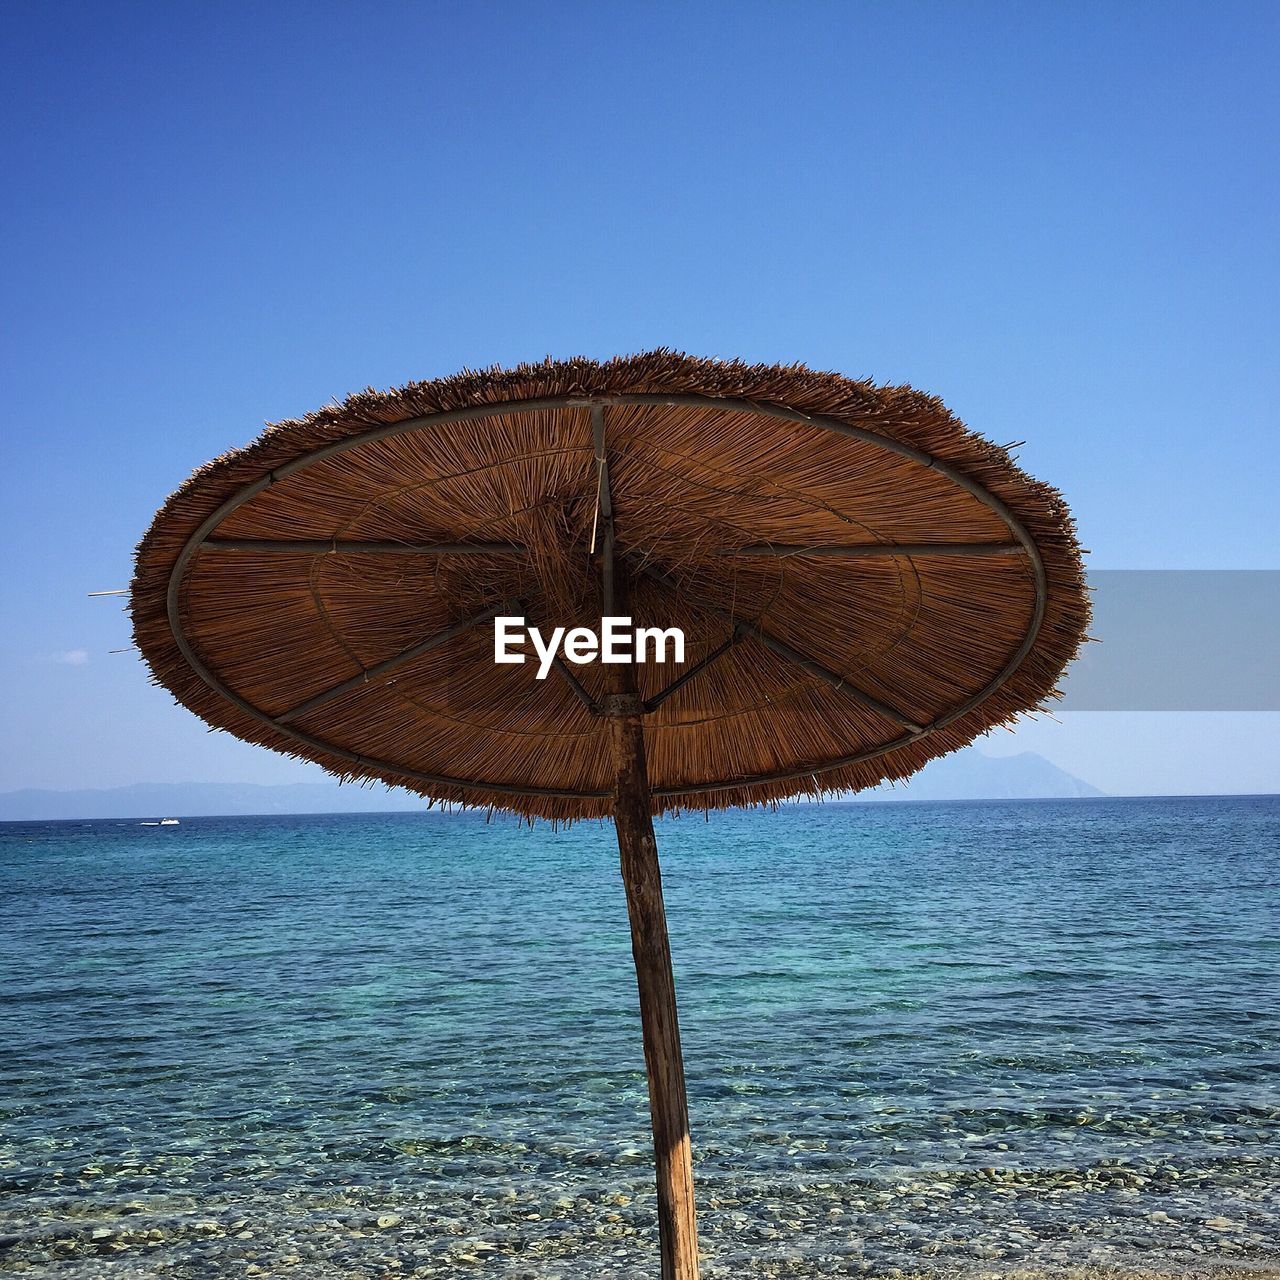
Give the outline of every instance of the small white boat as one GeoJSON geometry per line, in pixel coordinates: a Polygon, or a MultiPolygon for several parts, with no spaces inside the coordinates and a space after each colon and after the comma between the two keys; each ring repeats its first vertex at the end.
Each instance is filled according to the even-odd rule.
{"type": "Polygon", "coordinates": [[[166,818],[161,820],[145,820],[140,822],[140,825],[149,826],[168,826],[179,825],[179,819],[175,818],[166,818]]]}

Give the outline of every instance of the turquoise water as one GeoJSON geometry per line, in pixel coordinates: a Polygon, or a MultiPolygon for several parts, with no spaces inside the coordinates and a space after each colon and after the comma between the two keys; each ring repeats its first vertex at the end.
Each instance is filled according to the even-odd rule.
{"type": "MultiPolygon", "coordinates": [[[[0,837],[0,1269],[72,1276],[369,1276],[636,1277],[656,1275],[645,1093],[626,916],[610,827],[589,823],[558,832],[470,815],[409,815],[187,820],[174,829],[115,822],[3,825],[0,837]]],[[[709,1277],[959,1272],[1086,1261],[1195,1270],[1210,1260],[1270,1261],[1280,1236],[1280,799],[831,805],[665,822],[659,832],[681,1005],[706,1270],[709,1277]]]]}

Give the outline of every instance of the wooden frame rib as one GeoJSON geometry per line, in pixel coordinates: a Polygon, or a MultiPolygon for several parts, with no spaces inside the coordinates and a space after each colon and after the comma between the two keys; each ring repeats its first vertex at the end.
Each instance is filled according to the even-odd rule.
{"type": "Polygon", "coordinates": [[[477,614],[456,623],[391,657],[371,666],[360,673],[308,699],[274,718],[272,723],[281,726],[307,715],[355,688],[378,682],[419,657],[440,647],[460,635],[504,613],[514,613],[521,608],[522,602],[517,598],[510,598],[477,614]]]}
{"type": "Polygon", "coordinates": [[[777,557],[810,556],[845,558],[878,558],[948,556],[966,558],[979,558],[1026,554],[1026,548],[1018,543],[900,543],[822,544],[815,545],[762,543],[719,552],[724,557],[777,557]]]}
{"type": "Polygon", "coordinates": [[[493,542],[487,543],[453,542],[427,543],[404,543],[389,541],[238,539],[223,539],[209,538],[200,545],[200,550],[278,554],[333,554],[420,555],[429,556],[452,555],[481,555],[496,556],[525,554],[527,549],[519,544],[493,542]]]}

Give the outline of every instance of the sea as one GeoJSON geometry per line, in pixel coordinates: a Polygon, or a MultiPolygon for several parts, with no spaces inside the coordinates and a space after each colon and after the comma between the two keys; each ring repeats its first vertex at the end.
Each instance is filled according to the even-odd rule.
{"type": "MultiPolygon", "coordinates": [[[[590,821],[564,828],[428,810],[407,814],[189,819],[164,827],[117,820],[0,826],[0,1273],[70,1277],[359,1277],[646,1278],[658,1275],[655,1202],[639,1022],[625,906],[611,827],[590,821]]],[[[704,1277],[1209,1273],[1280,1270],[1280,797],[803,805],[664,820],[658,828],[687,1069],[704,1277]]]]}

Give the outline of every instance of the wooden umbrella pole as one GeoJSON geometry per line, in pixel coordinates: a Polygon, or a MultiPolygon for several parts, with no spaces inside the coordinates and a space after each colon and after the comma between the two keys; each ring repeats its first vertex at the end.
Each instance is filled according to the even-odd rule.
{"type": "Polygon", "coordinates": [[[675,990],[646,767],[641,709],[635,690],[633,669],[627,664],[612,668],[622,677],[615,682],[624,687],[606,700],[614,783],[614,816],[629,914],[633,954],[637,977],[656,1166],[662,1280],[697,1280],[699,1272],[696,1223],[688,1113],[675,990]]]}
{"type": "MultiPolygon", "coordinates": [[[[654,1145],[662,1280],[698,1280],[698,1251],[687,1101],[674,981],[651,805],[643,732],[643,712],[632,663],[604,664],[609,692],[601,709],[607,719],[613,781],[613,807],[621,870],[627,901],[638,990],[654,1145]]],[[[615,533],[603,404],[592,406],[593,446],[599,473],[596,519],[591,548],[600,558],[600,606],[602,617],[626,613],[631,593],[629,577],[615,557],[615,533]]]]}

